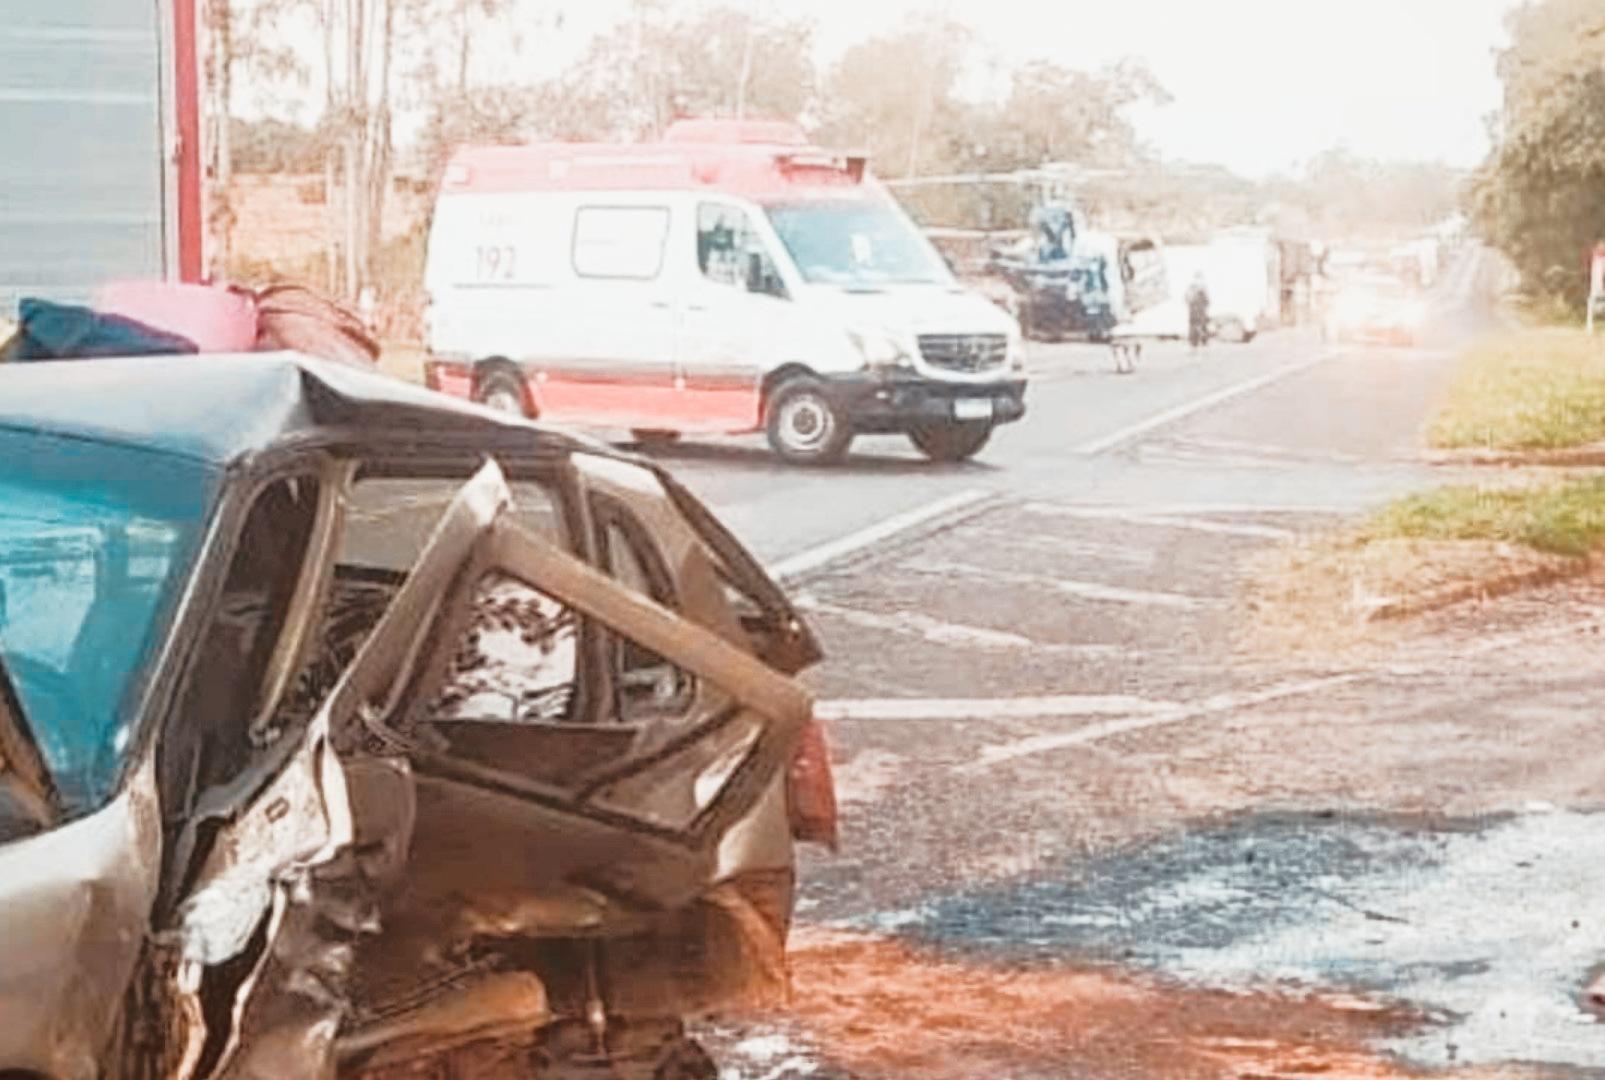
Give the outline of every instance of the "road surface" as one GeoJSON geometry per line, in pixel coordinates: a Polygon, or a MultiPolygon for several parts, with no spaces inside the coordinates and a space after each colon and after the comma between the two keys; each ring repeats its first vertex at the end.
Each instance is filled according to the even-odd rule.
{"type": "Polygon", "coordinates": [[[731,1077],[1240,1076],[1588,1075],[1605,1068],[1605,1029],[1578,1006],[1579,991],[1605,956],[1605,819],[1599,815],[1605,768],[1593,761],[1605,592],[1578,585],[1429,617],[1371,649],[1337,655],[1245,649],[1242,584],[1256,554],[1448,476],[1422,463],[1419,432],[1464,340],[1496,328],[1483,292],[1493,269],[1475,252],[1437,295],[1434,329],[1419,349],[1330,346],[1299,330],[1194,356],[1178,345],[1151,348],[1135,374],[1119,376],[1102,348],[1037,346],[1028,415],[969,465],[932,467],[896,439],[864,439],[843,467],[805,471],[778,465],[755,439],[679,446],[662,455],[792,586],[819,626],[830,657],[810,678],[831,728],[846,816],[843,852],[806,858],[798,915],[795,1012],[787,1018],[731,1018],[707,1030],[731,1077]]]}

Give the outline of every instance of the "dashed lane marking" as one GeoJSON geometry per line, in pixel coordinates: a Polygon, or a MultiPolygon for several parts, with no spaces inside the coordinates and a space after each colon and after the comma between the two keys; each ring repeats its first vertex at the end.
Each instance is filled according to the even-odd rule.
{"type": "MultiPolygon", "coordinates": [[[[1216,695],[1194,704],[1115,718],[1064,733],[1039,735],[983,748],[975,761],[954,770],[961,774],[974,774],[1005,762],[1089,744],[1128,733],[1234,712],[1277,701],[1314,694],[1384,675],[1395,677],[1418,676],[1453,663],[1553,638],[1595,633],[1605,626],[1605,615],[1596,615],[1557,626],[1494,635],[1448,655],[1425,658],[1426,663],[1393,665],[1379,670],[1361,670],[1278,684],[1260,690],[1216,695]]],[[[908,702],[909,712],[918,711],[919,701],[908,702]]]]}
{"type": "Polygon", "coordinates": [[[932,643],[984,650],[1027,650],[1037,653],[1092,659],[1112,657],[1131,658],[1145,655],[1144,651],[1113,644],[1043,642],[1012,632],[949,622],[916,612],[881,613],[835,604],[804,594],[794,600],[795,606],[802,611],[834,618],[861,628],[918,636],[932,643]]]}
{"type": "Polygon", "coordinates": [[[1197,518],[1139,513],[1110,513],[1103,511],[1081,511],[1075,508],[1038,504],[1033,504],[1034,512],[1062,516],[1195,531],[1222,535],[1271,540],[1286,540],[1297,535],[1294,531],[1282,528],[1244,523],[1220,522],[1197,518]]]}
{"type": "Polygon", "coordinates": [[[1016,633],[947,622],[918,612],[880,613],[838,605],[805,596],[797,599],[796,606],[803,611],[832,617],[861,628],[908,634],[922,638],[933,643],[991,650],[1051,650],[1055,648],[1016,633]]]}
{"type": "Polygon", "coordinates": [[[1368,677],[1364,673],[1354,672],[1275,685],[1258,691],[1214,695],[1192,706],[1175,706],[1146,714],[1126,716],[1087,726],[1072,732],[1033,736],[983,748],[976,761],[954,770],[962,775],[976,773],[1006,762],[1092,743],[1132,732],[1224,714],[1288,698],[1302,696],[1356,682],[1368,677]]]}
{"type": "Polygon", "coordinates": [[[770,566],[770,574],[779,581],[797,578],[887,541],[902,533],[949,518],[956,518],[976,509],[994,496],[985,491],[971,489],[959,492],[921,507],[889,517],[867,527],[782,560],[770,566]]]}
{"type": "Polygon", "coordinates": [[[856,720],[882,721],[897,720],[922,721],[950,721],[1063,718],[1089,716],[1146,716],[1171,712],[1181,707],[1174,703],[1123,695],[1055,695],[999,699],[849,699],[821,701],[815,704],[815,714],[824,719],[841,721],[856,720]]]}
{"type": "Polygon", "coordinates": [[[1171,408],[1075,447],[1074,453],[1084,456],[1096,456],[1140,437],[1152,431],[1263,388],[1309,369],[1335,356],[1336,352],[1322,352],[1314,357],[1288,364],[1261,375],[1234,384],[1171,408]]]}
{"type": "Polygon", "coordinates": [[[1001,535],[988,537],[989,541],[1015,549],[1053,554],[1064,560],[1081,559],[1106,562],[1117,562],[1140,568],[1152,567],[1158,560],[1159,552],[1153,549],[1121,546],[1111,543],[1097,543],[1068,539],[1061,535],[1049,533],[1039,534],[1023,534],[1012,532],[1001,535]]]}
{"type": "Polygon", "coordinates": [[[1166,440],[1165,445],[1175,453],[1229,458],[1247,461],[1284,464],[1289,463],[1358,465],[1365,462],[1363,456],[1338,452],[1320,452],[1270,444],[1200,437],[1179,437],[1166,440]]]}
{"type": "Polygon", "coordinates": [[[1078,517],[1094,518],[1098,517],[1115,518],[1131,514],[1169,517],[1178,516],[1243,515],[1292,516],[1334,516],[1354,513],[1358,507],[1329,504],[1277,504],[1188,502],[1081,505],[1036,501],[1022,504],[1027,511],[1048,514],[1074,513],[1078,517]]]}
{"type": "Polygon", "coordinates": [[[1130,589],[1093,582],[1029,573],[997,570],[959,563],[916,560],[901,563],[899,568],[917,573],[951,578],[971,582],[983,581],[1050,590],[1076,598],[1104,602],[1161,607],[1179,610],[1196,610],[1217,606],[1222,601],[1177,593],[1130,589]]]}

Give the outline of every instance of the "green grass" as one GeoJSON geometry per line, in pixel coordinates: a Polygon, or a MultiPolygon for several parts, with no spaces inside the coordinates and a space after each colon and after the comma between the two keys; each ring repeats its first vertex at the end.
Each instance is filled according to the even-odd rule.
{"type": "Polygon", "coordinates": [[[1524,487],[1494,488],[1451,486],[1400,499],[1369,518],[1361,533],[1364,540],[1401,539],[1500,541],[1524,545],[1541,552],[1573,557],[1587,555],[1605,540],[1605,474],[1524,487]]]}
{"type": "Polygon", "coordinates": [[[1474,346],[1466,355],[1464,365],[1443,406],[1430,425],[1428,437],[1432,446],[1447,449],[1547,450],[1573,447],[1605,440],[1605,334],[1592,339],[1581,331],[1552,328],[1519,333],[1474,346]]]}

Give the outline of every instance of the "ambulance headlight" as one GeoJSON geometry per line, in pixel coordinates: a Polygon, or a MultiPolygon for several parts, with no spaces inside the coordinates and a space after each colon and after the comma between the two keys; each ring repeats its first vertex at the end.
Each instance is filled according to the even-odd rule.
{"type": "Polygon", "coordinates": [[[1009,333],[1007,341],[1007,351],[1008,365],[1011,372],[1018,373],[1024,373],[1027,366],[1026,351],[1023,336],[1016,330],[1009,333]]]}
{"type": "Polygon", "coordinates": [[[887,369],[912,367],[912,359],[908,350],[898,336],[881,327],[859,327],[848,331],[848,337],[868,368],[873,369],[887,369]]]}

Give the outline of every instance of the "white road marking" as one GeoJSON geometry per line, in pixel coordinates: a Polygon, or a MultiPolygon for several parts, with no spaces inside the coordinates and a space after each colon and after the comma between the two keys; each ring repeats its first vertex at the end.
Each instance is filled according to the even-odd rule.
{"type": "Polygon", "coordinates": [[[1286,540],[1297,535],[1293,530],[1245,523],[1227,523],[1194,518],[1136,512],[1126,513],[1112,513],[1102,510],[1081,511],[1073,507],[1042,506],[1037,512],[1057,514],[1061,516],[1087,518],[1150,526],[1174,528],[1224,535],[1273,540],[1286,540]]]}
{"type": "Polygon", "coordinates": [[[1269,444],[1197,437],[1187,437],[1169,440],[1169,444],[1176,452],[1184,454],[1191,453],[1261,462],[1280,463],[1290,462],[1311,463],[1363,464],[1365,460],[1362,456],[1337,452],[1319,452],[1269,444]]]}
{"type": "Polygon", "coordinates": [[[1151,516],[1134,516],[1126,519],[1135,524],[1188,530],[1221,535],[1270,540],[1288,540],[1297,535],[1294,531],[1275,527],[1238,523],[1223,523],[1199,519],[1151,516]]]}
{"type": "Polygon", "coordinates": [[[1047,589],[1078,598],[1106,602],[1171,608],[1179,610],[1195,610],[1216,605],[1220,601],[1182,594],[1129,589],[1092,582],[1028,573],[997,570],[958,563],[917,560],[901,564],[901,568],[918,573],[949,577],[970,581],[991,581],[997,583],[1047,589]]]}
{"type": "Polygon", "coordinates": [[[1035,736],[983,748],[977,760],[956,770],[962,774],[976,773],[1001,763],[1090,743],[1132,732],[1231,712],[1288,698],[1302,696],[1358,681],[1366,677],[1365,673],[1354,672],[1275,685],[1260,691],[1214,695],[1195,705],[1175,707],[1143,715],[1128,716],[1086,726],[1073,732],[1035,736]]]}
{"type": "Polygon", "coordinates": [[[973,489],[963,491],[910,511],[887,518],[863,529],[817,546],[773,564],[769,569],[771,576],[782,581],[815,571],[829,564],[884,542],[901,533],[976,507],[992,496],[988,492],[973,489]]]}
{"type": "Polygon", "coordinates": [[[1127,716],[1167,713],[1181,707],[1175,703],[1122,695],[1056,695],[1050,696],[997,699],[845,699],[816,702],[815,714],[823,719],[880,721],[885,720],[948,721],[1057,718],[1080,716],[1127,716]]]}
{"type": "Polygon", "coordinates": [[[800,597],[795,602],[798,609],[833,617],[862,628],[915,635],[933,643],[993,650],[1023,649],[1034,650],[1047,650],[1055,648],[1020,634],[948,622],[917,612],[880,613],[837,605],[810,597],[800,597]]]}
{"type": "Polygon", "coordinates": [[[1251,378],[1166,410],[1140,421],[1075,447],[1073,452],[1085,456],[1095,456],[1157,429],[1239,397],[1251,393],[1320,364],[1336,354],[1331,352],[1324,352],[1312,358],[1288,364],[1262,375],[1251,378]]]}
{"type": "Polygon", "coordinates": [[[1157,561],[1158,553],[1154,550],[1068,539],[1060,535],[1050,534],[1011,534],[997,539],[1002,543],[1006,543],[1012,547],[1058,555],[1067,559],[1071,558],[1125,563],[1135,567],[1150,567],[1157,561]]]}
{"type": "Polygon", "coordinates": [[[1039,501],[1022,504],[1025,511],[1044,514],[1072,514],[1079,517],[1107,517],[1116,518],[1133,513],[1152,516],[1241,515],[1253,514],[1274,515],[1345,515],[1354,513],[1357,507],[1328,504],[1265,504],[1243,503],[1176,503],[1077,505],[1039,501]]]}

